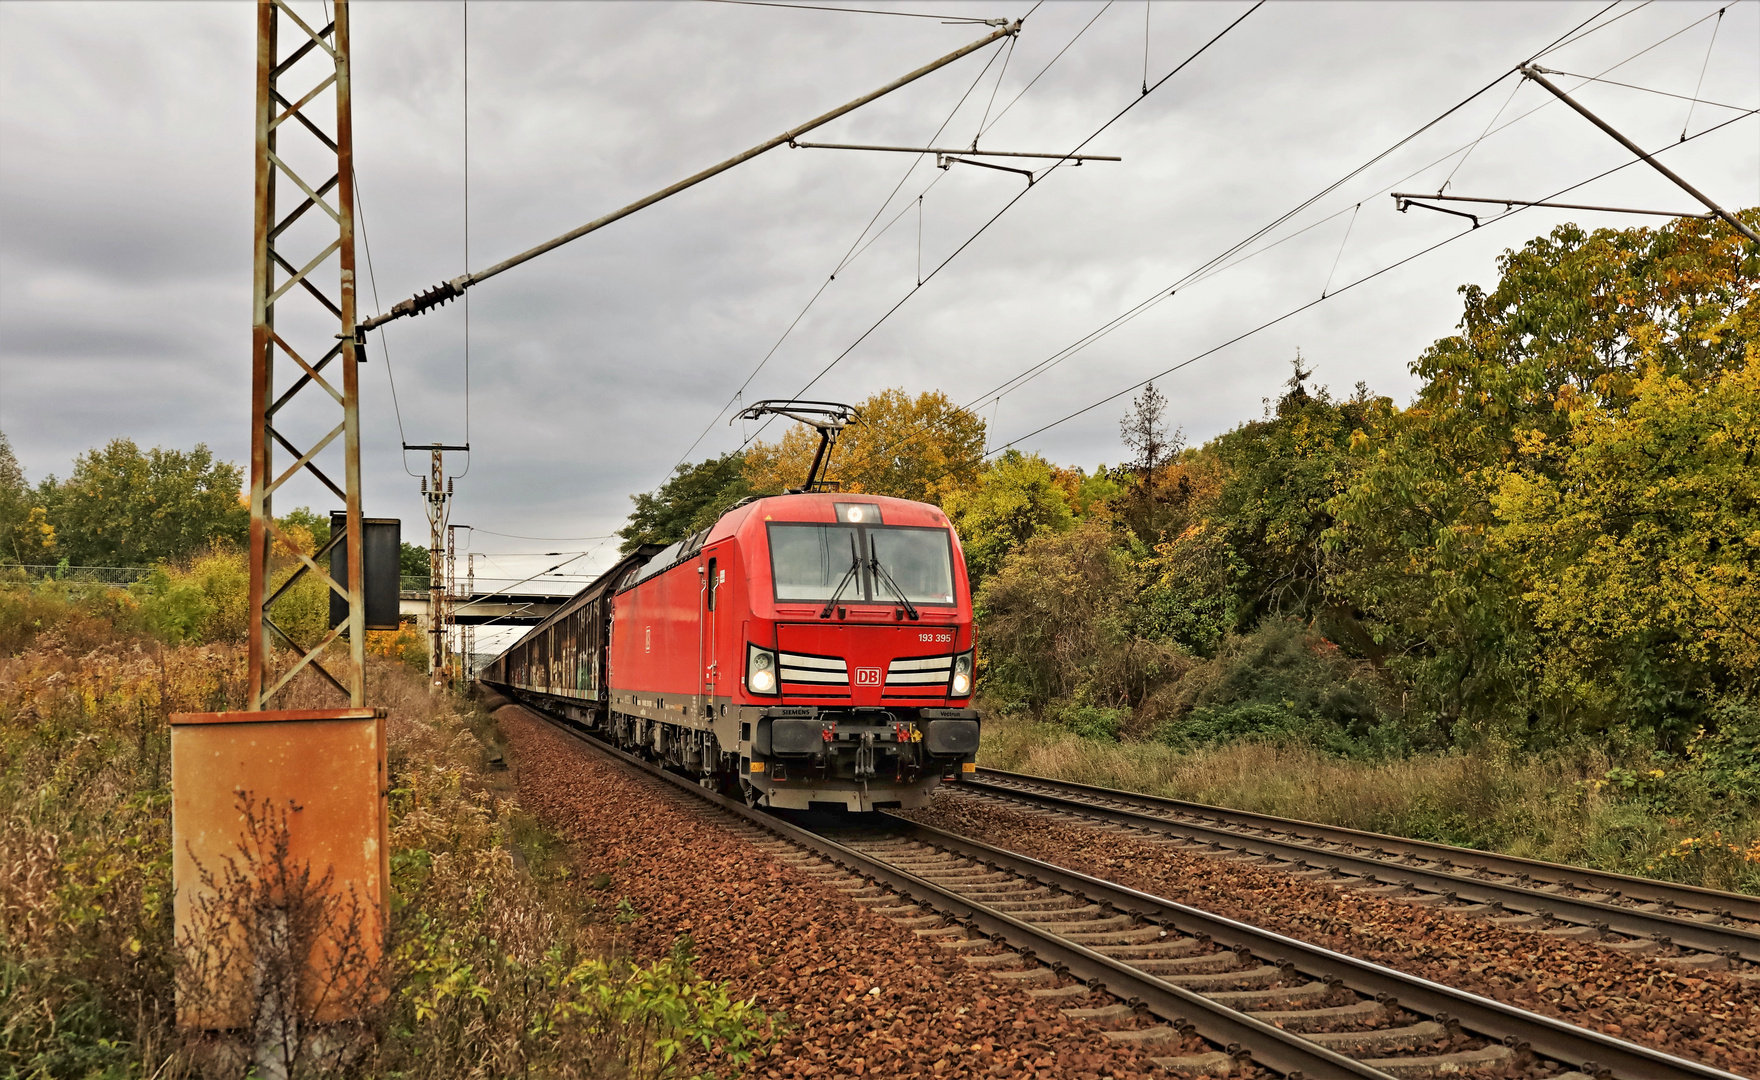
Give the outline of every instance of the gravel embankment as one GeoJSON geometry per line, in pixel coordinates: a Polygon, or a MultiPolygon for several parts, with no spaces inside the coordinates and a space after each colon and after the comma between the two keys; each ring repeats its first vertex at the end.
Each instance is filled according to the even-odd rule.
{"type": "Polygon", "coordinates": [[[943,791],[931,807],[907,815],[923,823],[1223,915],[1746,1076],[1760,1077],[1760,986],[1721,972],[1680,973],[1658,961],[1564,938],[1497,926],[1487,921],[1356,892],[1274,870],[1205,857],[1127,835],[1012,810],[985,799],[943,791]]]}
{"type": "MultiPolygon", "coordinates": [[[[495,713],[508,747],[522,805],[568,842],[582,880],[608,874],[607,906],[626,899],[639,915],[626,931],[628,946],[640,958],[662,957],[680,934],[692,935],[704,977],[730,981],[736,994],[783,1018],[783,1037],[752,1072],[763,1077],[858,1076],[1125,1078],[1168,1075],[1149,1063],[1150,1051],[1107,1045],[1091,1022],[1064,1018],[1060,1009],[1093,1001],[1039,1001],[860,905],[832,886],[785,865],[650,782],[619,769],[514,705],[495,713]]],[[[1155,1054],[1180,1051],[1164,1045],[1155,1054]]]]}

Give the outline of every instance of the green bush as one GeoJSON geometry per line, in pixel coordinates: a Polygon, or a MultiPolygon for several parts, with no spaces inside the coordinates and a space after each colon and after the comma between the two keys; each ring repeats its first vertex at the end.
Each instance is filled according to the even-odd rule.
{"type": "Polygon", "coordinates": [[[1348,658],[1340,649],[1297,619],[1272,619],[1263,623],[1252,634],[1225,638],[1213,659],[1193,665],[1170,690],[1166,717],[1157,718],[1151,729],[1155,741],[1182,748],[1220,745],[1243,739],[1298,741],[1332,753],[1350,756],[1372,756],[1410,751],[1414,746],[1389,698],[1387,688],[1368,664],[1348,658]]]}
{"type": "Polygon", "coordinates": [[[1154,734],[1157,740],[1174,747],[1188,749],[1253,739],[1265,740],[1306,739],[1312,722],[1295,713],[1286,703],[1241,702],[1224,705],[1208,705],[1195,708],[1181,720],[1160,725],[1154,734]]]}
{"type": "Polygon", "coordinates": [[[1133,634],[1128,603],[1136,588],[1136,570],[1127,553],[1116,546],[1113,531],[1104,523],[1088,522],[1066,533],[1046,533],[1030,539],[980,590],[978,602],[983,621],[984,674],[988,692],[1038,711],[1055,702],[1077,703],[1127,714],[1188,667],[1190,660],[1178,650],[1133,634]]]}
{"type": "Polygon", "coordinates": [[[1065,727],[1082,738],[1117,741],[1130,716],[1129,710],[1097,706],[1089,704],[1072,704],[1047,710],[1047,720],[1065,727]]]}

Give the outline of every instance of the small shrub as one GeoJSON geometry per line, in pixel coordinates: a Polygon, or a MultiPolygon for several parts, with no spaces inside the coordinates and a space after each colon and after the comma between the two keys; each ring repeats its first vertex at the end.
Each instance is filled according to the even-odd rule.
{"type": "MultiPolygon", "coordinates": [[[[67,648],[61,622],[21,655],[0,658],[0,1051],[0,1076],[244,1077],[251,1063],[242,1035],[179,1033],[172,1010],[178,980],[196,1003],[216,966],[243,962],[242,946],[298,955],[315,922],[348,925],[348,911],[327,900],[321,879],[278,856],[273,815],[256,806],[258,826],[234,865],[211,868],[207,927],[247,927],[237,940],[218,932],[173,939],[168,713],[236,708],[243,696],[244,650],[228,645],[165,647],[129,638],[83,654],[67,648]],[[256,918],[263,907],[289,911],[281,922],[256,918]]],[[[358,960],[317,980],[358,1003],[375,984],[383,1003],[361,1010],[365,1026],[326,1026],[316,1043],[308,1009],[283,1043],[299,1077],[337,1070],[368,1077],[451,1078],[467,1062],[482,1075],[654,1078],[684,1074],[705,1062],[738,1066],[769,1039],[769,1018],[692,971],[689,942],[654,963],[619,955],[623,921],[640,913],[603,910],[558,855],[562,845],[500,794],[482,768],[489,719],[429,693],[425,680],[392,659],[369,657],[371,701],[389,707],[393,893],[388,957],[379,969],[358,960]]],[[[337,697],[316,675],[300,674],[279,704],[291,708],[333,706],[337,697]]],[[[283,977],[270,977],[284,1001],[310,997],[283,977]]],[[[260,986],[238,1010],[262,1016],[260,986]]]]}
{"type": "Polygon", "coordinates": [[[988,692],[1037,710],[1059,701],[1081,702],[1100,709],[1129,711],[1186,669],[1190,661],[1179,651],[1132,634],[1127,598],[1134,593],[1134,567],[1105,523],[1091,521],[1067,533],[1045,534],[1031,540],[981,587],[978,604],[982,614],[985,684],[988,692]]]}
{"type": "Polygon", "coordinates": [[[1310,722],[1295,713],[1287,703],[1242,702],[1223,705],[1208,705],[1195,708],[1181,721],[1160,726],[1156,731],[1157,739],[1169,746],[1188,749],[1248,740],[1276,741],[1307,736],[1310,722]]]}
{"type": "Polygon", "coordinates": [[[1082,738],[1110,741],[1117,741],[1129,717],[1128,710],[1081,704],[1048,710],[1047,719],[1064,727],[1082,738]]]}

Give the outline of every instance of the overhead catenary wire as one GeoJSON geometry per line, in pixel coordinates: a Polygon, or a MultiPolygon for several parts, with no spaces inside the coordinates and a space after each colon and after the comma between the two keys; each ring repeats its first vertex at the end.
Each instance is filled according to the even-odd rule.
{"type": "MultiPolygon", "coordinates": [[[[889,308],[845,349],[835,357],[792,396],[800,397],[852,352],[896,312],[930,280],[963,252],[1034,187],[1029,185],[1010,200],[952,252],[889,308]]],[[[1149,88],[1152,92],[1162,86],[1262,6],[1265,0],[1258,1],[1187,57],[1149,88]]],[[[1147,97],[1144,93],[1128,103],[1045,171],[1045,175],[1052,173],[1147,97]]],[[[742,450],[762,434],[774,417],[770,417],[757,431],[746,436],[740,446],[742,450]]]]}
{"type": "MultiPolygon", "coordinates": [[[[1225,265],[1227,261],[1293,218],[1341,186],[1380,162],[1466,106],[1505,79],[1519,71],[1519,63],[1384,149],[1273,220],[1211,258],[1171,285],[1158,290],[1098,330],[1059,350],[1031,369],[973,399],[977,401],[988,400],[992,393],[1005,390],[1010,384],[1033,376],[1035,370],[1055,365],[1061,357],[1081,348],[1094,336],[1102,336],[1135,317],[1147,308],[1170,298],[1180,289],[1196,283],[1225,265]]],[[[1543,55],[1570,35],[1586,36],[1577,32],[1618,4],[1614,1],[1533,55],[1543,55]]],[[[1536,108],[1543,108],[1548,102],[1536,108]]]]}
{"type": "MultiPolygon", "coordinates": [[[[537,573],[518,580],[505,588],[510,590],[518,585],[527,583],[579,560],[591,552],[574,555],[574,556],[537,573]]],[[[453,609],[453,614],[474,606],[484,601],[478,600],[461,605],[453,609]]]]}
{"type": "Polygon", "coordinates": [[[1680,140],[1684,142],[1699,94],[1702,89],[1704,78],[1726,8],[1720,8],[1717,17],[1702,65],[1694,90],[1693,101],[1689,106],[1680,135],[1680,140]]]}
{"type": "MultiPolygon", "coordinates": [[[[908,292],[844,350],[828,363],[792,396],[800,397],[834,368],[923,287],[919,285],[908,292]]],[[[923,278],[924,284],[931,280],[981,236],[1010,209],[1034,189],[1035,185],[1022,189],[923,278]]],[[[1151,91],[1159,88],[1197,59],[1262,6],[1267,0],[1257,0],[1248,9],[1199,47],[1153,85],[1151,91]]],[[[1071,155],[1078,153],[1144,100],[1147,95],[1141,95],[1128,103],[1070,150],[1071,155]]],[[[1054,172],[1068,160],[1068,155],[1046,168],[1044,176],[1054,172]]]]}
{"type": "MultiPolygon", "coordinates": [[[[1519,71],[1519,65],[1402,139],[1279,218],[1185,276],[1144,299],[1113,320],[1004,383],[974,398],[973,403],[989,399],[996,392],[1008,393],[1053,367],[1174,295],[1222,271],[1263,254],[1318,227],[1354,208],[1344,208],[1253,252],[1241,255],[1243,250],[1339,186],[1358,175],[1491,88],[1497,82],[1519,71]]],[[[1439,157],[1372,194],[1369,198],[1379,197],[1488,137],[1483,133],[1478,139],[1439,157]]],[[[1551,98],[1488,133],[1495,135],[1536,112],[1555,103],[1551,98]]],[[[1658,41],[1604,70],[1613,71],[1656,47],[1658,41]]],[[[1570,40],[1580,40],[1592,31],[1576,32],[1606,11],[1606,7],[1572,31],[1570,40]]],[[[1690,28],[1691,24],[1662,40],[1666,41],[1690,28]]],[[[1534,55],[1543,55],[1556,47],[1550,45],[1534,55]]],[[[1595,29],[1612,25],[1616,18],[1595,29]]]]}
{"type": "Polygon", "coordinates": [[[1096,13],[1046,64],[1004,107],[995,117],[990,119],[979,135],[985,134],[994,127],[1008,112],[1036,83],[1086,32],[1112,5],[1115,0],[1109,0],[1096,13]]]}
{"type": "MultiPolygon", "coordinates": [[[[999,452],[1062,424],[1194,363],[1322,303],[1381,276],[1471,234],[1473,230],[1463,230],[1346,284],[1326,297],[1306,302],[1231,338],[1133,384],[1016,438],[989,452],[986,456],[999,452]]],[[[1546,198],[1552,199],[1640,163],[1641,159],[1634,159],[1608,169],[1594,176],[1561,189],[1546,198]]],[[[1746,116],[1733,118],[1688,138],[1689,142],[1756,114],[1751,113],[1746,116]]],[[[1489,220],[1487,224],[1508,219],[1529,208],[1520,206],[1489,220]]],[[[1683,144],[1678,142],[1654,152],[1658,154],[1683,144]]]]}
{"type": "Polygon", "coordinates": [[[875,9],[850,8],[837,6],[789,3],[778,0],[705,0],[705,1],[743,6],[766,7],[802,10],[934,19],[951,24],[994,24],[994,20],[981,17],[955,16],[944,14],[875,9]]]}
{"type": "Polygon", "coordinates": [[[567,542],[597,540],[604,540],[615,534],[608,534],[587,536],[561,537],[531,536],[519,534],[508,534],[480,527],[475,527],[474,531],[505,538],[524,539],[547,542],[567,542]]]}
{"type": "MultiPolygon", "coordinates": [[[[928,482],[932,484],[946,479],[959,469],[972,467],[995,455],[1012,449],[1024,441],[1073,419],[1233,345],[1362,284],[1366,283],[1473,233],[1473,230],[1462,230],[1350,283],[1323,299],[1309,301],[1126,388],[993,448],[988,447],[977,457],[956,462],[945,471],[928,482]]],[[[1640,163],[1640,159],[1633,159],[1559,190],[1554,196],[1564,194],[1640,163]]],[[[1688,143],[1748,117],[1733,118],[1689,137],[1688,143]]],[[[1490,219],[1487,225],[1506,220],[1526,208],[1518,208],[1490,219]]],[[[893,444],[882,452],[891,452],[910,440],[906,439],[893,444]]],[[[1681,144],[1677,143],[1656,152],[1661,153],[1681,144]]],[[[991,401],[987,394],[976,400],[991,401]]]]}
{"type": "MultiPolygon", "coordinates": [[[[461,0],[462,81],[463,237],[463,269],[468,274],[470,263],[470,134],[468,0],[461,0]]],[[[474,458],[470,450],[470,357],[471,335],[471,296],[467,290],[463,298],[464,328],[464,443],[467,448],[465,470],[458,475],[460,479],[468,476],[474,458]]]]}
{"type": "MultiPolygon", "coordinates": [[[[1520,69],[1519,65],[1498,78],[1349,173],[1271,224],[1258,230],[1247,238],[1182,278],[1171,287],[1164,287],[1101,326],[1000,384],[974,397],[961,408],[968,410],[982,402],[999,403],[1001,397],[1013,392],[1025,384],[1176,295],[1180,291],[1240,263],[1259,256],[1349,211],[1354,214],[1360,204],[1342,209],[1264,247],[1228,262],[1223,262],[1292,217],[1298,212],[1407,143],[1520,69]]],[[[1590,30],[1582,29],[1615,5],[1610,4],[1559,38],[1575,41],[1617,22],[1618,17],[1590,30]]],[[[1374,198],[1404,183],[1462,150],[1457,148],[1389,185],[1369,198],[1374,198]]],[[[920,430],[895,441],[875,452],[882,455],[893,453],[921,436],[920,430]]],[[[1604,70],[1611,71],[1652,50],[1662,42],[1656,42],[1604,70]]],[[[1554,102],[1548,100],[1491,132],[1500,131],[1554,102]]],[[[1696,22],[1661,39],[1667,41],[1687,30],[1696,22]]],[[[1538,56],[1554,50],[1557,45],[1549,45],[1533,54],[1538,56]]],[[[1485,137],[1483,133],[1469,147],[1485,137]]]]}
{"type": "MultiPolygon", "coordinates": [[[[1494,128],[1462,147],[1457,148],[1412,171],[1405,176],[1384,186],[1363,201],[1367,201],[1390,192],[1453,156],[1469,150],[1490,135],[1496,135],[1547,107],[1557,103],[1555,99],[1548,99],[1535,107],[1494,128]]],[[[1254,258],[1287,242],[1329,221],[1334,217],[1341,215],[1350,208],[1345,208],[1302,229],[1288,235],[1262,248],[1194,276],[1179,287],[1183,288],[1207,279],[1215,274],[1254,258]]],[[[1612,71],[1628,63],[1654,48],[1654,44],[1617,62],[1603,71],[1612,71]]],[[[1587,82],[1592,81],[1612,82],[1591,76],[1572,75],[1587,82]]],[[[1668,37],[1672,38],[1697,24],[1692,24],[1668,37]]],[[[1610,21],[1602,26],[1609,26],[1618,19],[1610,21]]],[[[1730,108],[1741,109],[1741,107],[1727,106],[1730,108]]],[[[1637,86],[1632,89],[1645,89],[1637,86]]]]}
{"type": "MultiPolygon", "coordinates": [[[[864,239],[921,162],[919,157],[912,162],[832,270],[766,353],[748,374],[736,390],[704,427],[667,473],[668,478],[685,462],[736,401],[741,399],[744,391],[798,326],[840,272],[865,251],[864,239]]],[[[979,84],[1000,53],[993,54],[928,141],[931,145],[938,139],[979,84]]],[[[882,235],[911,207],[907,202],[898,215],[881,230],[882,235]]],[[[930,183],[930,189],[947,174],[941,173],[930,183]]]]}

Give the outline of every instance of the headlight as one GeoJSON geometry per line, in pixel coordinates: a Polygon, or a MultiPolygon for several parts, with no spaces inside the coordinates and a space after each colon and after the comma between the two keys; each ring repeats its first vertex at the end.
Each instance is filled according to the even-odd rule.
{"type": "Polygon", "coordinates": [[[748,658],[746,682],[748,691],[755,694],[772,695],[777,694],[778,678],[776,658],[773,652],[755,645],[748,645],[748,658]]]}
{"type": "Polygon", "coordinates": [[[969,652],[959,655],[955,658],[952,678],[950,684],[950,696],[957,697],[963,697],[969,694],[972,687],[973,653],[969,652]]]}

